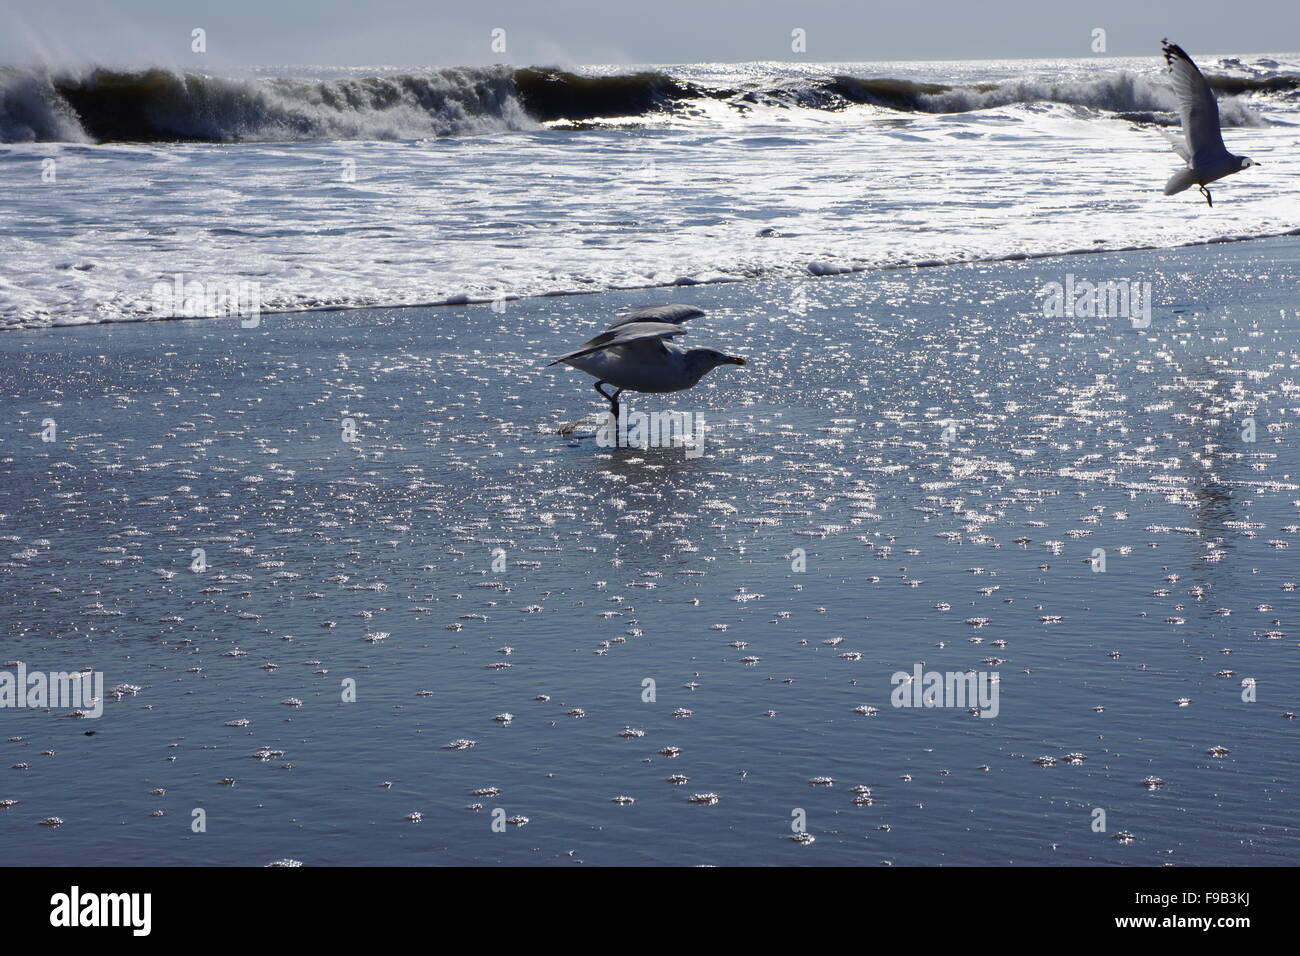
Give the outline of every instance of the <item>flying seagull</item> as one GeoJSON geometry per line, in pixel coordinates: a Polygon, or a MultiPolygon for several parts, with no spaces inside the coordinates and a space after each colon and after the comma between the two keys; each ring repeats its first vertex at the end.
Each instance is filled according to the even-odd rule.
{"type": "Polygon", "coordinates": [[[1172,195],[1183,191],[1196,184],[1209,205],[1213,206],[1208,184],[1253,165],[1260,165],[1249,158],[1228,153],[1221,136],[1218,107],[1210,86],[1188,54],[1178,45],[1162,39],[1162,48],[1179,104],[1178,109],[1183,133],[1183,137],[1171,137],[1172,148],[1186,161],[1186,168],[1178,171],[1167,182],[1164,191],[1165,195],[1172,195]]]}
{"type": "Polygon", "coordinates": [[[581,370],[596,378],[595,389],[609,402],[611,415],[619,415],[619,395],[625,390],[653,393],[667,393],[692,388],[710,370],[724,364],[747,365],[747,359],[710,348],[682,348],[669,340],[685,333],[684,321],[705,315],[704,311],[691,306],[672,304],[639,308],[625,314],[606,331],[594,337],[575,350],[552,361],[549,366],[562,363],[581,370]],[[611,395],[602,386],[612,386],[615,390],[611,395]]]}

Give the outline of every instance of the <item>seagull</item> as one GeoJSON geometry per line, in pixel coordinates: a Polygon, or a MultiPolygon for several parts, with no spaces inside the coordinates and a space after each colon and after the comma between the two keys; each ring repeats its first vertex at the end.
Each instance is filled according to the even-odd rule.
{"type": "Polygon", "coordinates": [[[1229,153],[1222,141],[1217,103],[1208,82],[1183,48],[1162,39],[1163,51],[1179,103],[1178,108],[1184,137],[1170,137],[1174,149],[1186,162],[1186,168],[1178,171],[1167,182],[1164,191],[1166,196],[1184,191],[1195,183],[1211,208],[1213,204],[1207,184],[1254,165],[1260,165],[1249,158],[1229,153]]]}
{"type": "Polygon", "coordinates": [[[595,388],[610,405],[610,412],[616,419],[619,414],[619,395],[625,390],[653,393],[676,392],[694,387],[711,369],[726,364],[747,365],[747,359],[710,348],[682,348],[668,340],[687,332],[681,323],[705,315],[703,310],[688,305],[671,304],[638,308],[624,314],[606,331],[592,338],[577,349],[550,362],[548,366],[562,363],[581,370],[596,378],[595,388]],[[611,395],[602,386],[612,386],[615,390],[611,395]]]}

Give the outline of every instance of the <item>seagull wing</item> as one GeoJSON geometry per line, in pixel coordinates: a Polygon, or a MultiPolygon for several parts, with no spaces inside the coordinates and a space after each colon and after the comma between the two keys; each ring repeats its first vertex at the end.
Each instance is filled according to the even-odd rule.
{"type": "Polygon", "coordinates": [[[642,322],[653,322],[679,324],[687,320],[704,316],[706,312],[696,307],[678,304],[642,307],[623,314],[609,329],[614,329],[624,325],[642,322]]]}
{"type": "Polygon", "coordinates": [[[1185,139],[1182,135],[1173,133],[1162,128],[1160,132],[1168,141],[1173,150],[1190,166],[1191,162],[1191,157],[1188,151],[1185,139]]]}
{"type": "Polygon", "coordinates": [[[1186,149],[1191,167],[1207,166],[1229,155],[1222,140],[1217,102],[1208,83],[1193,61],[1182,48],[1165,40],[1162,44],[1173,87],[1179,102],[1178,110],[1186,142],[1186,149]]]}
{"type": "Polygon", "coordinates": [[[662,350],[662,341],[685,333],[687,330],[674,323],[654,321],[632,321],[619,324],[584,343],[579,349],[555,359],[549,365],[562,363],[598,352],[614,348],[636,344],[645,345],[656,342],[662,350]]]}

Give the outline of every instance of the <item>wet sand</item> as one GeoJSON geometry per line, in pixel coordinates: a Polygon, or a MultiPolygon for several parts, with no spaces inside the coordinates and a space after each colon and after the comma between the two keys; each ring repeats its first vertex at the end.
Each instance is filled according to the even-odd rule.
{"type": "Polygon", "coordinates": [[[67,709],[0,708],[0,835],[14,864],[709,864],[1297,864],[1295,745],[1300,678],[1295,627],[1300,466],[1294,424],[1300,392],[1300,240],[1284,239],[1190,248],[510,302],[506,305],[268,315],[255,330],[226,319],[9,332],[0,337],[2,670],[98,670],[111,690],[100,719],[71,719],[67,709]],[[602,407],[584,374],[544,363],[601,328],[622,308],[665,301],[701,306],[688,339],[750,357],[684,394],[635,397],[631,409],[692,411],[710,425],[701,457],[678,448],[610,449],[557,429],[602,407]],[[1121,317],[1043,317],[1040,289],[1076,279],[1150,281],[1154,305],[1149,329],[1121,317]],[[922,670],[1001,675],[996,718],[960,707],[893,707],[891,674],[922,670]]]}

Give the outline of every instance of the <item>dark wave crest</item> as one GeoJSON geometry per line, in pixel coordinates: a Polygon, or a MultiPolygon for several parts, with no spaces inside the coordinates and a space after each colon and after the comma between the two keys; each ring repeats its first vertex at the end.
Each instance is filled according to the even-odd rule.
{"type": "MultiPolygon", "coordinates": [[[[842,109],[852,105],[868,105],[900,112],[942,114],[958,113],[1023,104],[1058,104],[1084,108],[1124,117],[1176,112],[1177,100],[1165,80],[1124,71],[1092,78],[1061,81],[1033,79],[971,85],[925,83],[893,78],[864,78],[842,75],[795,90],[747,94],[752,101],[774,100],[817,109],[842,109]]],[[[1300,89],[1300,76],[1289,75],[1258,79],[1213,76],[1210,81],[1231,98],[1221,100],[1221,118],[1226,125],[1259,125],[1264,121],[1239,97],[1249,93],[1279,93],[1300,89]]]]}
{"type": "MultiPolygon", "coordinates": [[[[90,70],[76,75],[0,69],[0,141],[199,142],[408,139],[530,128],[539,123],[565,120],[580,123],[682,110],[705,98],[725,101],[742,113],[758,105],[836,111],[860,104],[907,113],[955,113],[1020,104],[1056,103],[1100,111],[1124,118],[1167,116],[1175,107],[1173,95],[1164,79],[1122,72],[1090,78],[1056,82],[1040,79],[963,86],[844,75],[764,89],[709,88],[654,70],[614,76],[586,76],[556,69],[489,67],[341,79],[229,78],[156,69],[136,71],[90,70]]],[[[1210,82],[1222,94],[1221,115],[1227,125],[1259,125],[1262,121],[1245,101],[1252,94],[1293,100],[1300,89],[1300,74],[1281,74],[1262,77],[1210,76],[1210,82]]]]}
{"type": "Polygon", "coordinates": [[[527,68],[514,71],[514,83],[519,99],[530,115],[539,121],[571,120],[580,121],[605,118],[641,115],[680,108],[684,101],[703,97],[726,95],[732,91],[715,91],[679,80],[660,72],[643,72],[605,77],[583,76],[555,69],[527,68]]]}
{"type": "Polygon", "coordinates": [[[534,124],[516,98],[512,72],[503,68],[441,70],[432,73],[324,80],[228,78],[155,69],[139,71],[93,70],[76,76],[0,72],[0,138],[5,141],[196,142],[409,139],[528,127],[534,124]]]}

